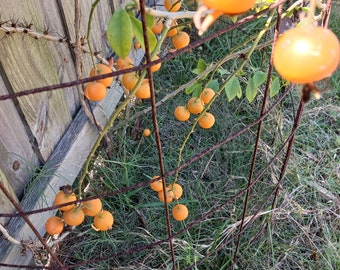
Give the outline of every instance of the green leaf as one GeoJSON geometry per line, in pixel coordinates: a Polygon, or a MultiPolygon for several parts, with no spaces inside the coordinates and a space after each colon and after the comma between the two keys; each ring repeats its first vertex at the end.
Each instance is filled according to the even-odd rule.
{"type": "Polygon", "coordinates": [[[271,98],[278,94],[281,87],[279,78],[277,77],[275,77],[271,83],[270,88],[270,98],[271,98]]]}
{"type": "Polygon", "coordinates": [[[246,97],[249,103],[251,103],[254,99],[256,96],[258,91],[258,87],[256,86],[254,81],[254,77],[250,79],[249,80],[249,81],[246,88],[246,97]]]}
{"type": "Polygon", "coordinates": [[[219,89],[219,85],[218,80],[212,80],[210,81],[206,84],[206,88],[210,88],[214,90],[216,93],[219,89]]]}
{"type": "Polygon", "coordinates": [[[198,89],[200,92],[202,89],[202,83],[196,82],[195,83],[189,86],[185,89],[185,93],[189,95],[191,94],[198,89]]]}
{"type": "Polygon", "coordinates": [[[199,74],[206,70],[207,66],[206,62],[202,59],[200,58],[197,63],[197,67],[198,73],[199,74]]]}
{"type": "Polygon", "coordinates": [[[154,21],[154,17],[151,15],[147,13],[146,14],[146,19],[147,27],[151,29],[153,25],[154,21]]]}
{"type": "Polygon", "coordinates": [[[241,88],[237,94],[237,97],[240,99],[242,96],[242,90],[241,88]]]}
{"type": "Polygon", "coordinates": [[[196,68],[191,71],[191,72],[196,75],[200,74],[199,73],[198,68],[196,68]]]}
{"type": "Polygon", "coordinates": [[[109,21],[107,29],[107,36],[108,42],[111,47],[119,57],[123,58],[127,57],[131,49],[133,32],[130,17],[127,12],[123,9],[119,9],[112,15],[109,21]]]}
{"type": "Polygon", "coordinates": [[[259,87],[261,85],[265,82],[267,77],[266,73],[265,73],[261,71],[256,71],[253,76],[253,78],[252,76],[253,82],[255,86],[255,87],[259,87]]]}
{"type": "Polygon", "coordinates": [[[219,67],[218,72],[221,73],[219,74],[223,76],[224,75],[228,73],[228,71],[226,69],[220,68],[219,67]]]}
{"type": "Polygon", "coordinates": [[[240,91],[242,91],[240,84],[240,83],[237,77],[233,77],[227,84],[225,87],[225,92],[228,98],[229,102],[230,102],[237,96],[240,91]]]}
{"type": "MultiPolygon", "coordinates": [[[[145,50],[144,38],[143,31],[142,22],[134,17],[135,16],[130,16],[130,19],[132,24],[133,32],[136,38],[140,43],[143,49],[145,50]]],[[[157,41],[156,37],[149,28],[147,28],[147,32],[150,50],[151,53],[154,50],[157,43],[157,41]]]]}

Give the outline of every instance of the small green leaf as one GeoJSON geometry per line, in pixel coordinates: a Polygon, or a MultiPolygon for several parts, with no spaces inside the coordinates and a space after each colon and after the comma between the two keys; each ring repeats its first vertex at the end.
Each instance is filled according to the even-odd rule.
{"type": "Polygon", "coordinates": [[[237,92],[237,97],[240,99],[242,96],[242,90],[241,87],[238,93],[237,92]]]}
{"type": "MultiPolygon", "coordinates": [[[[144,38],[143,31],[142,22],[134,17],[135,16],[130,16],[133,32],[134,33],[136,38],[140,43],[143,49],[145,50],[144,38]]],[[[157,40],[155,36],[149,28],[147,28],[147,32],[150,50],[151,53],[154,49],[157,43],[157,40]]]]}
{"type": "Polygon", "coordinates": [[[210,88],[214,90],[216,93],[219,89],[219,85],[218,80],[212,80],[208,82],[206,86],[206,88],[210,88]]]}
{"type": "Polygon", "coordinates": [[[253,78],[249,79],[249,81],[246,88],[246,98],[247,98],[249,103],[251,103],[254,99],[256,96],[258,91],[258,87],[256,86],[254,80],[254,76],[253,78]]]}
{"type": "Polygon", "coordinates": [[[240,84],[240,83],[237,77],[233,77],[227,84],[225,87],[225,91],[229,101],[230,102],[235,98],[240,91],[242,91],[240,84]]]}
{"type": "Polygon", "coordinates": [[[270,98],[271,98],[278,94],[279,91],[281,87],[280,85],[280,81],[278,77],[275,77],[271,83],[270,88],[270,98]]]}
{"type": "Polygon", "coordinates": [[[196,68],[191,71],[191,72],[196,75],[200,74],[199,73],[198,68],[196,68]]]}
{"type": "Polygon", "coordinates": [[[224,75],[228,73],[228,71],[226,69],[220,68],[219,67],[218,72],[221,73],[219,74],[223,76],[224,75]]]}
{"type": "Polygon", "coordinates": [[[193,97],[200,97],[200,95],[203,89],[202,88],[202,84],[201,87],[197,87],[192,94],[193,97]]]}
{"type": "Polygon", "coordinates": [[[206,70],[207,66],[206,62],[202,59],[200,58],[197,63],[197,69],[199,74],[206,70]]]}
{"type": "Polygon", "coordinates": [[[108,42],[111,47],[119,57],[123,58],[127,57],[131,49],[132,43],[132,27],[130,17],[127,12],[123,9],[119,9],[112,15],[109,21],[107,29],[107,38],[108,42]]]}
{"type": "Polygon", "coordinates": [[[200,91],[202,88],[202,83],[197,82],[189,86],[185,89],[185,93],[189,95],[191,94],[198,89],[200,91]]]}
{"type": "Polygon", "coordinates": [[[266,73],[265,73],[261,71],[256,71],[253,76],[253,78],[252,76],[253,82],[255,86],[255,87],[259,87],[261,85],[265,82],[267,77],[266,73]]]}
{"type": "Polygon", "coordinates": [[[151,15],[147,13],[146,14],[146,19],[147,27],[151,29],[153,25],[154,21],[154,17],[151,15]]]}

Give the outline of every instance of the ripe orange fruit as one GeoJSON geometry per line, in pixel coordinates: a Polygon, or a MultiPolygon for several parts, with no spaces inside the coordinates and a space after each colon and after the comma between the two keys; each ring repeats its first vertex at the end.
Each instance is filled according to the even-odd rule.
{"type": "Polygon", "coordinates": [[[85,97],[89,100],[92,101],[99,101],[105,98],[106,94],[107,91],[105,86],[102,84],[96,81],[95,82],[91,82],[86,85],[84,92],[85,97]]]}
{"type": "Polygon", "coordinates": [[[156,20],[155,19],[152,27],[151,30],[154,34],[159,34],[163,31],[164,25],[162,21],[163,20],[157,19],[156,20]]]}
{"type": "Polygon", "coordinates": [[[208,104],[215,95],[215,91],[213,89],[209,88],[204,88],[200,95],[200,97],[204,104],[208,104]]]}
{"type": "MultiPolygon", "coordinates": [[[[159,192],[163,190],[162,179],[160,179],[151,183],[150,184],[151,189],[157,192],[159,192]]],[[[159,177],[160,176],[156,176],[152,177],[152,179],[155,179],[159,177]]]]}
{"type": "Polygon", "coordinates": [[[149,137],[151,134],[151,130],[147,128],[145,130],[144,128],[143,135],[145,137],[149,137]]]}
{"type": "Polygon", "coordinates": [[[183,193],[183,189],[181,185],[177,183],[173,183],[175,184],[171,184],[167,187],[173,192],[173,199],[177,199],[176,200],[180,199],[183,193]]]}
{"type": "Polygon", "coordinates": [[[100,231],[106,231],[112,229],[112,228],[114,221],[113,215],[108,211],[106,210],[104,210],[102,211],[94,217],[94,221],[93,223],[95,228],[100,231]]]}
{"type": "Polygon", "coordinates": [[[125,58],[118,58],[116,64],[117,69],[120,70],[129,68],[133,67],[133,63],[132,59],[128,56],[125,58]]]}
{"type": "Polygon", "coordinates": [[[166,36],[171,37],[177,34],[178,32],[177,23],[174,19],[174,22],[173,20],[170,26],[170,30],[167,32],[166,36]]]}
{"type": "MultiPolygon", "coordinates": [[[[62,190],[56,194],[54,201],[54,205],[65,204],[63,203],[75,202],[77,199],[76,195],[72,192],[69,194],[66,193],[62,190]]],[[[76,204],[72,204],[70,205],[64,206],[59,208],[59,210],[64,211],[66,211],[70,210],[75,207],[76,204]]]]}
{"type": "MultiPolygon", "coordinates": [[[[90,71],[90,77],[97,75],[107,74],[112,72],[112,69],[108,66],[100,63],[95,65],[96,69],[92,68],[90,71]]],[[[97,82],[101,83],[102,84],[106,87],[110,87],[113,81],[113,77],[110,77],[106,78],[97,80],[97,82]]]]}
{"type": "Polygon", "coordinates": [[[81,207],[76,207],[72,209],[63,213],[63,218],[65,223],[70,226],[77,226],[81,224],[84,221],[85,217],[84,211],[83,211],[81,207]]]}
{"type": "Polygon", "coordinates": [[[209,8],[209,9],[213,9],[221,12],[227,14],[235,15],[243,13],[247,11],[253,7],[256,1],[257,0],[245,0],[239,1],[241,0],[202,0],[203,4],[209,8]]]}
{"type": "Polygon", "coordinates": [[[183,31],[181,31],[179,32],[173,36],[172,37],[172,42],[173,46],[177,49],[181,49],[185,47],[190,44],[190,39],[189,35],[185,32],[183,31]]]}
{"type": "Polygon", "coordinates": [[[149,80],[147,79],[143,79],[142,83],[138,89],[135,94],[136,97],[140,99],[147,99],[151,97],[151,93],[150,89],[149,80]]]}
{"type": "MultiPolygon", "coordinates": [[[[171,203],[173,201],[174,193],[168,188],[170,187],[166,187],[166,195],[167,203],[171,203]]],[[[158,192],[158,197],[161,202],[165,202],[165,199],[163,190],[158,192]]]]}
{"type": "Polygon", "coordinates": [[[208,112],[205,113],[199,118],[198,123],[201,128],[207,129],[211,128],[214,124],[215,123],[215,119],[214,115],[208,112]]]}
{"type": "MultiPolygon", "coordinates": [[[[159,64],[156,64],[152,66],[151,67],[151,71],[154,72],[158,71],[160,69],[161,65],[161,63],[157,63],[159,64]]],[[[159,56],[157,55],[156,54],[152,61],[160,59],[159,58],[159,56]]]]}
{"type": "Polygon", "coordinates": [[[172,214],[173,218],[178,221],[182,221],[186,219],[187,218],[189,213],[188,209],[185,205],[181,204],[178,204],[173,207],[172,214]]]}
{"type": "Polygon", "coordinates": [[[187,103],[187,109],[188,109],[190,113],[194,114],[198,114],[202,112],[204,108],[204,104],[202,100],[200,98],[196,97],[193,97],[189,99],[187,103]]]}
{"type": "Polygon", "coordinates": [[[101,199],[97,198],[95,199],[83,202],[82,205],[82,210],[83,210],[85,215],[88,216],[94,216],[98,214],[102,209],[102,204],[101,199]]]}
{"type": "Polygon", "coordinates": [[[273,49],[273,64],[278,73],[284,78],[294,83],[304,84],[318,81],[330,76],[338,67],[340,59],[340,46],[338,38],[331,30],[320,27],[314,27],[302,26],[286,30],[278,39],[273,49]]]}
{"type": "Polygon", "coordinates": [[[182,4],[182,1],[180,0],[164,0],[164,6],[166,10],[171,12],[175,12],[179,10],[182,4]]]}
{"type": "Polygon", "coordinates": [[[64,227],[64,223],[60,217],[54,216],[50,216],[45,223],[45,228],[47,233],[51,235],[59,234],[63,231],[64,227]]]}
{"type": "Polygon", "coordinates": [[[175,118],[180,121],[187,121],[190,117],[190,113],[188,109],[184,106],[177,106],[174,111],[175,118]]]}
{"type": "Polygon", "coordinates": [[[135,41],[134,43],[134,47],[136,50],[141,48],[141,45],[139,41],[135,41]]]}
{"type": "Polygon", "coordinates": [[[125,88],[129,90],[132,90],[134,88],[138,81],[138,76],[135,72],[131,72],[129,73],[123,74],[122,79],[122,83],[125,88]]]}

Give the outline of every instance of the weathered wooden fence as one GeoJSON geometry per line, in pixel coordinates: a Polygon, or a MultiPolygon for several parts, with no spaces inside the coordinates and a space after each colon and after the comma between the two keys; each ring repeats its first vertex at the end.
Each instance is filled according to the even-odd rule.
{"type": "MultiPolygon", "coordinates": [[[[71,87],[52,91],[48,91],[0,101],[0,181],[7,191],[6,195],[0,190],[0,222],[8,231],[11,236],[18,240],[36,238],[35,234],[22,217],[8,218],[1,215],[18,211],[7,197],[10,196],[25,211],[51,206],[54,195],[60,186],[73,183],[98,135],[98,129],[89,122],[80,104],[79,85],[71,87]]],[[[77,1],[61,0],[0,0],[0,95],[15,93],[25,90],[73,81],[77,79],[74,43],[76,39],[75,14],[77,1]]],[[[112,54],[105,38],[106,25],[112,13],[125,0],[101,0],[95,9],[91,27],[91,46],[105,58],[112,54]]],[[[96,104],[91,104],[96,120],[103,126],[115,108],[123,93],[118,83],[114,82],[105,100],[96,104]]],[[[0,235],[0,261],[5,264],[29,264],[32,255],[21,256],[19,248],[0,235]]],[[[81,20],[79,32],[82,37],[86,36],[90,11],[94,0],[80,0],[79,5],[81,20]]],[[[29,216],[29,219],[40,234],[44,233],[44,222],[54,211],[29,216]]],[[[81,52],[82,76],[87,77],[92,64],[90,54],[81,52]]]]}

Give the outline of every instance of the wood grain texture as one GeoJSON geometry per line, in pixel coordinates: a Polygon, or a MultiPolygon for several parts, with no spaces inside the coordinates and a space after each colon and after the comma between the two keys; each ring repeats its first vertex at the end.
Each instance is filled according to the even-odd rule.
{"type": "MultiPolygon", "coordinates": [[[[77,115],[58,145],[43,168],[42,173],[30,186],[21,203],[21,207],[26,211],[51,206],[56,192],[58,192],[60,186],[68,184],[72,184],[74,180],[79,173],[85,160],[94,144],[98,136],[98,130],[92,125],[88,121],[82,110],[77,115]]],[[[98,122],[104,125],[114,110],[124,91],[115,83],[108,92],[106,99],[94,107],[94,113],[98,122]]],[[[26,256],[21,256],[18,247],[11,245],[4,239],[0,237],[0,262],[5,263],[28,264],[33,256],[28,252],[26,256]]],[[[8,225],[8,229],[11,236],[17,239],[36,239],[34,234],[21,217],[11,219],[8,225]]],[[[44,223],[48,217],[55,214],[55,211],[48,211],[30,216],[30,219],[38,231],[43,235],[45,232],[44,223]]]]}
{"type": "MultiPolygon", "coordinates": [[[[75,102],[79,102],[75,88],[19,98],[19,103],[31,130],[38,142],[46,162],[39,174],[35,174],[33,179],[26,188],[26,192],[20,204],[24,211],[39,209],[52,205],[54,197],[60,186],[67,184],[72,184],[79,173],[85,160],[98,136],[98,129],[90,124],[82,110],[78,110],[75,102]]],[[[68,46],[13,34],[0,42],[0,61],[6,66],[5,70],[14,91],[38,87],[71,80],[75,78],[73,58],[68,46]],[[25,59],[25,63],[16,63],[21,58],[25,59]]],[[[44,30],[48,25],[50,33],[69,33],[71,40],[74,36],[74,10],[73,1],[65,0],[52,1],[38,0],[0,0],[0,10],[6,10],[6,15],[10,18],[24,18],[28,22],[33,22],[34,26],[44,30]],[[60,7],[66,21],[60,22],[60,11],[60,7]],[[66,30],[60,25],[65,25],[69,28],[66,30]]],[[[109,0],[102,0],[96,9],[92,24],[91,41],[95,50],[108,58],[112,53],[106,42],[105,33],[107,23],[111,15],[112,4],[124,3],[128,0],[113,1],[109,0]]],[[[124,93],[118,83],[114,83],[104,101],[93,105],[94,114],[98,122],[104,126],[124,93]]],[[[0,262],[12,264],[31,264],[32,255],[29,251],[23,257],[18,247],[11,244],[0,235],[0,262]]],[[[7,226],[10,235],[18,240],[37,239],[34,234],[21,217],[11,219],[7,226]]],[[[53,215],[56,211],[46,211],[29,217],[35,227],[42,236],[45,232],[44,223],[49,216],[53,215]]],[[[82,20],[81,33],[86,34],[88,17],[93,0],[81,0],[82,20]]],[[[88,55],[83,54],[83,75],[87,75],[92,65],[92,63],[88,55]]],[[[133,51],[131,55],[137,65],[143,57],[143,51],[133,51]]]]}
{"type": "MultiPolygon", "coordinates": [[[[21,33],[14,33],[0,41],[0,60],[4,70],[14,92],[54,84],[60,83],[60,71],[61,67],[59,62],[61,52],[63,45],[41,39],[36,40],[21,33]]],[[[63,92],[62,90],[20,97],[18,101],[30,129],[37,141],[42,156],[46,161],[60,139],[72,119],[70,110],[67,106],[63,92]]],[[[0,2],[0,10],[7,10],[6,14],[2,14],[2,20],[23,21],[30,22],[33,24],[32,28],[42,31],[47,30],[53,34],[54,30],[45,19],[48,18],[58,17],[59,13],[56,5],[51,1],[48,6],[43,4],[45,1],[33,0],[4,0],[0,2]]],[[[72,69],[73,63],[70,63],[68,69],[72,69]]],[[[65,46],[65,55],[69,49],[65,46]]],[[[59,21],[55,21],[55,27],[59,21]]],[[[66,62],[63,67],[67,66],[66,62]]]]}
{"type": "MultiPolygon", "coordinates": [[[[13,196],[20,200],[28,180],[32,173],[32,168],[38,165],[38,160],[31,146],[29,137],[27,136],[24,125],[22,124],[21,119],[12,100],[0,101],[0,132],[1,130],[0,138],[0,171],[3,175],[1,181],[6,185],[8,190],[13,196]]],[[[9,213],[13,212],[14,208],[6,198],[0,192],[0,213],[9,213]]],[[[6,86],[4,80],[0,76],[0,95],[7,94],[6,86]]],[[[0,223],[4,225],[7,219],[0,217],[0,223]]],[[[1,65],[0,67],[0,74],[1,72],[1,65]]]]}

